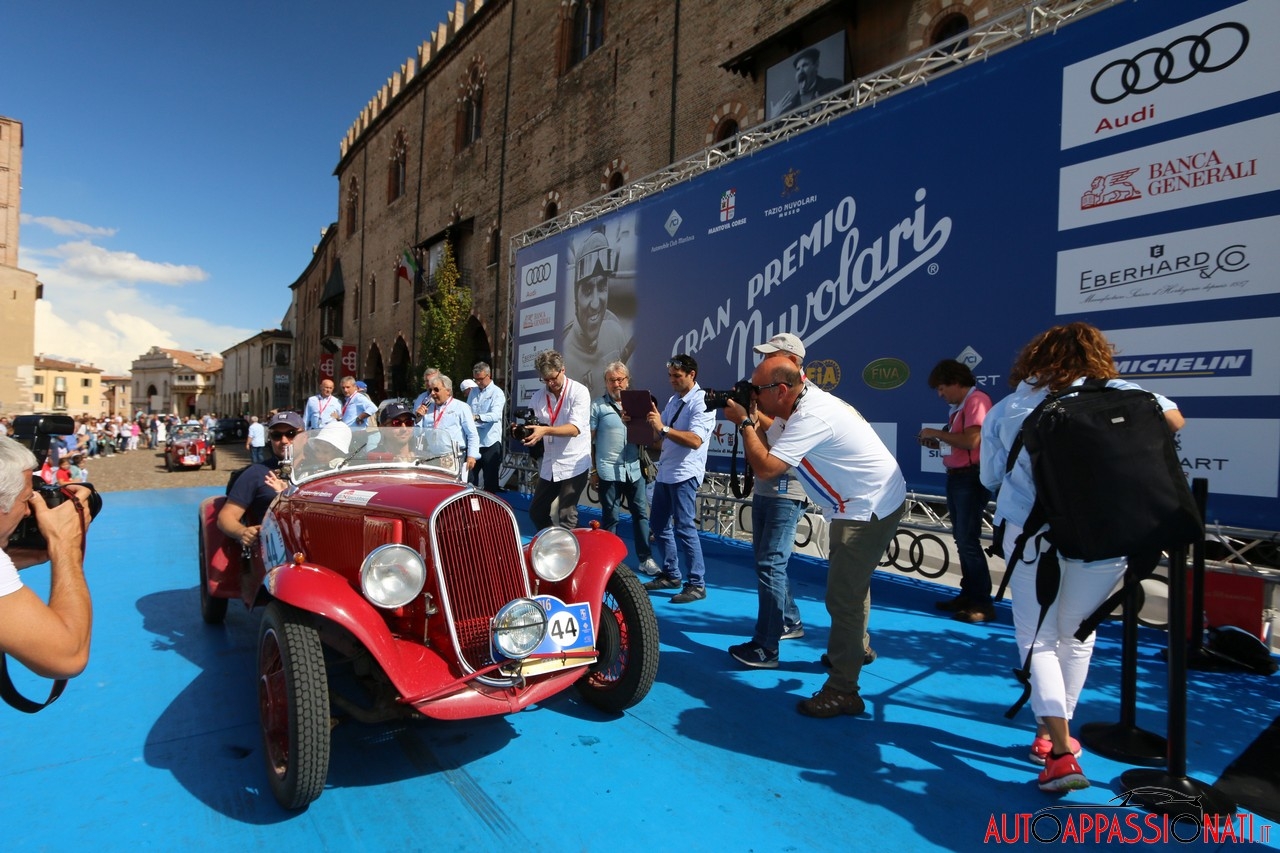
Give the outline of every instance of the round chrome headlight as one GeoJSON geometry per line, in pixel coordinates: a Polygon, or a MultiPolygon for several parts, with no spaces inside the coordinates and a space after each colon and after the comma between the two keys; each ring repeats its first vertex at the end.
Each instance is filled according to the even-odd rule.
{"type": "Polygon", "coordinates": [[[504,657],[514,660],[520,660],[531,654],[539,645],[545,636],[547,627],[547,615],[541,606],[533,600],[523,598],[512,601],[502,607],[494,618],[492,624],[493,647],[504,657]]]}
{"type": "Polygon", "coordinates": [[[568,576],[577,566],[580,555],[580,549],[577,537],[571,532],[563,528],[550,527],[537,534],[532,542],[531,555],[534,570],[539,577],[549,582],[557,582],[568,576]]]}
{"type": "Polygon", "coordinates": [[[403,606],[414,600],[421,592],[425,583],[426,571],[424,562],[418,553],[410,547],[399,544],[388,544],[380,547],[369,553],[362,564],[360,576],[363,594],[377,606],[390,609],[403,606]]]}

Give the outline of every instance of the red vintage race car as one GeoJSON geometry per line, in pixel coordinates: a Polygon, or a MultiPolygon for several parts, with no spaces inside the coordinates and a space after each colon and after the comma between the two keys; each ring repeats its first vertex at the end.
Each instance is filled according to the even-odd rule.
{"type": "Polygon", "coordinates": [[[299,435],[292,460],[284,465],[290,485],[273,500],[253,548],[225,539],[215,522],[225,497],[207,498],[199,509],[199,583],[202,618],[212,625],[224,621],[229,598],[261,609],[257,681],[266,770],[273,793],[284,808],[302,808],[321,794],[328,772],[331,718],[375,722],[413,715],[449,720],[512,713],[574,686],[590,704],[615,713],[635,705],[648,693],[656,676],[659,648],[657,619],[641,582],[621,563],[627,548],[614,534],[597,529],[546,529],[524,544],[510,505],[463,482],[458,452],[442,433],[409,429],[344,432],[341,423],[299,435]],[[360,686],[344,695],[335,689],[338,683],[360,686]]]}
{"type": "Polygon", "coordinates": [[[168,436],[165,447],[165,461],[166,469],[171,472],[178,468],[199,468],[206,463],[215,471],[217,467],[216,447],[212,439],[201,426],[189,424],[174,427],[168,436]]]}

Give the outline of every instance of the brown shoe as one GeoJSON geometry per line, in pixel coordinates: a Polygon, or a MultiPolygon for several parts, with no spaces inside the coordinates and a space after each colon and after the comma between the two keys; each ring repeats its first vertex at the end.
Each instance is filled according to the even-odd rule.
{"type": "Polygon", "coordinates": [[[865,704],[858,693],[842,693],[825,686],[810,698],[800,701],[797,705],[797,711],[803,715],[818,718],[827,718],[843,715],[859,715],[865,712],[865,704]]]}
{"type": "Polygon", "coordinates": [[[953,613],[952,618],[957,621],[973,623],[991,622],[995,620],[995,613],[993,603],[970,605],[953,613]]]}

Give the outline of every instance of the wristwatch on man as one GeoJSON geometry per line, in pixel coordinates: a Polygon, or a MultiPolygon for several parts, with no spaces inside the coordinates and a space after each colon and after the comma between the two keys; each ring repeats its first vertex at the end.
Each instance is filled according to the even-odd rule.
{"type": "Polygon", "coordinates": [[[739,431],[742,431],[749,427],[753,427],[757,424],[750,416],[746,416],[739,424],[739,431]]]}
{"type": "Polygon", "coordinates": [[[660,434],[663,438],[668,434],[670,430],[669,426],[664,425],[660,430],[660,434]]]}

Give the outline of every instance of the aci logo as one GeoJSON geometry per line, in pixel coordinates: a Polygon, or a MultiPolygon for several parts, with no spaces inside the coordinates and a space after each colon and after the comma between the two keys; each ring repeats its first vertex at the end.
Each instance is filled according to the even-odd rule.
{"type": "Polygon", "coordinates": [[[910,374],[909,366],[902,360],[895,358],[880,358],[868,364],[863,371],[863,380],[869,387],[879,390],[891,390],[902,386],[907,382],[910,374]]]}
{"type": "Polygon", "coordinates": [[[674,237],[681,225],[683,220],[678,212],[673,209],[667,218],[665,224],[665,229],[670,236],[674,237]]]}

